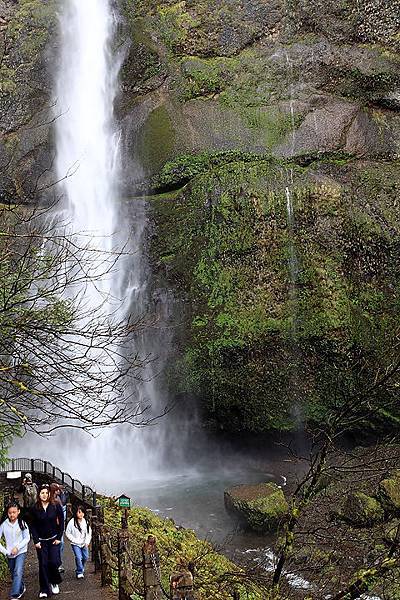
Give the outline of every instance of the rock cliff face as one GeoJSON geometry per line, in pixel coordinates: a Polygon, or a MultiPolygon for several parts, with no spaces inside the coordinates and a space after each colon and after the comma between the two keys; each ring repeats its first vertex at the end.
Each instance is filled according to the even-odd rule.
{"type": "MultiPolygon", "coordinates": [[[[187,390],[203,398],[209,425],[236,431],[294,427],[299,418],[323,420],[338,388],[345,393],[366,383],[369,375],[392,358],[381,350],[390,348],[398,327],[398,275],[399,221],[397,203],[400,118],[399,2],[367,1],[247,0],[203,0],[136,2],[123,3],[133,41],[123,72],[123,119],[138,126],[127,144],[139,158],[152,191],[171,193],[153,200],[156,234],[154,238],[155,266],[187,304],[185,346],[177,380],[187,390]]],[[[398,419],[383,410],[376,420],[398,419]]],[[[385,390],[383,400],[392,392],[385,390]]]]}
{"type": "Polygon", "coordinates": [[[51,92],[52,87],[51,74],[51,65],[54,58],[53,46],[56,38],[55,0],[1,0],[0,5],[0,165],[1,172],[0,185],[0,194],[14,200],[26,202],[32,201],[36,191],[46,187],[50,180],[49,175],[53,159],[51,145],[50,124],[53,118],[51,92]]]}
{"type": "MultiPolygon", "coordinates": [[[[322,420],[338,388],[347,391],[363,384],[374,371],[390,363],[390,349],[399,327],[399,234],[400,58],[400,1],[370,0],[153,0],[117,0],[122,15],[121,40],[129,40],[121,76],[121,93],[118,105],[128,159],[125,174],[126,188],[152,189],[153,259],[155,272],[185,305],[185,326],[180,342],[180,361],[171,378],[182,392],[194,394],[204,401],[205,418],[210,425],[231,430],[264,431],[271,428],[291,429],[300,418],[322,420]]],[[[41,112],[49,104],[48,49],[55,42],[54,1],[0,1],[3,50],[1,96],[2,140],[0,162],[13,168],[3,168],[2,189],[23,197],[51,157],[51,133],[41,112]]],[[[382,411],[377,421],[398,420],[397,413],[382,411]]]]}
{"type": "Polygon", "coordinates": [[[398,48],[399,4],[395,1],[389,9],[386,3],[377,1],[365,2],[330,0],[326,2],[267,0],[248,1],[222,0],[217,8],[212,0],[169,2],[132,2],[126,0],[125,9],[134,41],[124,71],[124,100],[128,113],[135,104],[135,118],[139,124],[139,150],[147,172],[156,172],[166,160],[182,153],[233,149],[281,156],[341,151],[357,156],[397,157],[400,138],[400,62],[396,53],[398,48]]]}

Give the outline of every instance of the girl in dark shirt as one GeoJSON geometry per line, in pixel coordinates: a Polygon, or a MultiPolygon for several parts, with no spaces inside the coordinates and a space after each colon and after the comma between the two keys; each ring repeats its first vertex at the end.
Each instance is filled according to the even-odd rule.
{"type": "Polygon", "coordinates": [[[59,584],[62,580],[58,569],[61,563],[60,558],[59,544],[64,530],[64,517],[62,509],[59,503],[52,502],[50,498],[50,485],[44,484],[39,488],[39,492],[37,504],[32,510],[32,517],[31,532],[38,556],[39,566],[39,577],[40,589],[39,598],[46,598],[51,595],[59,593],[59,584]]]}

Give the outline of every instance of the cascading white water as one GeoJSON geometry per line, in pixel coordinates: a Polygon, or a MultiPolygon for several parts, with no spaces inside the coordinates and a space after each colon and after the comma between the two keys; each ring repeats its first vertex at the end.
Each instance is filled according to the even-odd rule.
{"type": "Polygon", "coordinates": [[[103,260],[111,260],[118,241],[116,234],[117,225],[115,203],[118,175],[118,138],[113,123],[113,105],[117,87],[118,66],[113,59],[111,48],[115,26],[108,0],[67,0],[60,16],[61,44],[60,62],[56,86],[56,110],[58,114],[55,122],[57,154],[56,159],[56,173],[63,193],[62,198],[67,226],[70,230],[70,235],[79,236],[79,246],[90,250],[92,259],[91,272],[96,283],[85,285],[84,300],[89,312],[103,303],[104,310],[111,310],[112,287],[116,282],[112,280],[111,272],[107,277],[103,260]]]}
{"type": "MultiPolygon", "coordinates": [[[[113,116],[113,107],[117,89],[120,58],[112,49],[114,43],[115,21],[109,0],[64,0],[60,17],[60,53],[55,89],[55,123],[57,194],[59,200],[51,218],[53,231],[66,235],[78,248],[76,264],[72,265],[74,283],[66,288],[66,295],[80,305],[82,319],[92,320],[97,318],[114,322],[155,312],[149,288],[150,273],[144,251],[147,216],[146,205],[141,200],[124,211],[119,196],[120,160],[119,135],[113,116]]],[[[78,432],[63,433],[41,443],[30,437],[15,445],[14,452],[20,455],[29,444],[29,455],[41,456],[64,469],[98,485],[110,485],[117,480],[155,474],[162,469],[165,426],[152,427],[148,430],[133,430],[129,427],[121,426],[92,439],[78,432]],[[85,456],[85,471],[81,472],[83,452],[85,456]]],[[[143,381],[137,382],[133,402],[143,405],[152,405],[151,416],[158,416],[168,402],[155,376],[162,368],[162,361],[153,362],[168,346],[168,334],[162,332],[162,317],[156,316],[158,327],[149,332],[140,332],[132,336],[130,342],[139,355],[152,358],[141,374],[143,381]]],[[[98,368],[109,375],[108,357],[100,353],[97,358],[98,368]]],[[[71,273],[71,264],[65,268],[71,273]]]]}

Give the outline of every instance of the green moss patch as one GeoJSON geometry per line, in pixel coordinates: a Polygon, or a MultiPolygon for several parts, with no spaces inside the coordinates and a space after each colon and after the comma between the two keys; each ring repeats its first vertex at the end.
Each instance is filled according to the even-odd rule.
{"type": "MultiPolygon", "coordinates": [[[[153,213],[158,226],[153,242],[153,253],[159,266],[188,306],[186,347],[180,361],[176,383],[180,390],[197,394],[202,400],[209,426],[233,430],[264,431],[271,428],[286,429],[295,426],[292,406],[301,405],[304,418],[322,423],[337,399],[335,389],[341,388],[343,396],[368,383],[368,371],[357,368],[360,360],[366,361],[371,372],[392,359],[386,353],[399,328],[399,264],[398,251],[400,223],[395,206],[400,180],[391,164],[351,166],[325,162],[302,168],[261,157],[233,155],[218,155],[195,157],[190,161],[170,164],[162,174],[164,184],[187,183],[174,202],[152,199],[153,213]],[[287,189],[290,193],[294,223],[289,223],[287,189]]],[[[376,424],[397,420],[390,388],[383,390],[377,403],[376,424]]]]}
{"type": "Polygon", "coordinates": [[[241,518],[248,528],[263,533],[276,529],[284,520],[288,513],[288,505],[286,501],[282,490],[275,483],[264,483],[266,484],[248,485],[244,485],[236,486],[225,492],[224,499],[227,510],[232,512],[241,518]]]}
{"type": "Polygon", "coordinates": [[[152,173],[159,171],[171,155],[175,144],[175,130],[168,110],[165,105],[161,105],[152,111],[146,121],[143,127],[140,131],[137,145],[142,165],[147,173],[152,173]]]}
{"type": "Polygon", "coordinates": [[[344,519],[357,526],[368,526],[376,524],[384,520],[384,511],[382,507],[376,499],[361,492],[357,491],[348,496],[341,511],[341,515],[344,519]]]}

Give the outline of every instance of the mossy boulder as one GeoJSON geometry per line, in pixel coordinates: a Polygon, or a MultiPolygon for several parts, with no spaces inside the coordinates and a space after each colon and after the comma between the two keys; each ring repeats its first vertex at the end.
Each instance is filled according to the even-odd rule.
{"type": "Polygon", "coordinates": [[[243,524],[252,530],[263,533],[274,530],[283,522],[287,515],[288,511],[288,504],[284,496],[282,489],[272,482],[253,485],[239,485],[231,488],[224,493],[224,500],[226,509],[238,517],[243,524]]]}
{"type": "Polygon", "coordinates": [[[378,494],[380,501],[385,509],[390,514],[400,514],[400,470],[396,470],[391,473],[390,477],[384,479],[380,482],[379,487],[378,494]]]}
{"type": "Polygon", "coordinates": [[[398,519],[392,519],[385,525],[384,532],[384,540],[389,544],[393,544],[393,543],[396,539],[398,529],[400,526],[400,520],[398,519]]]}
{"type": "Polygon", "coordinates": [[[346,499],[339,516],[344,520],[356,526],[371,526],[383,521],[385,513],[379,502],[374,498],[360,491],[356,491],[349,494],[346,499]]]}

